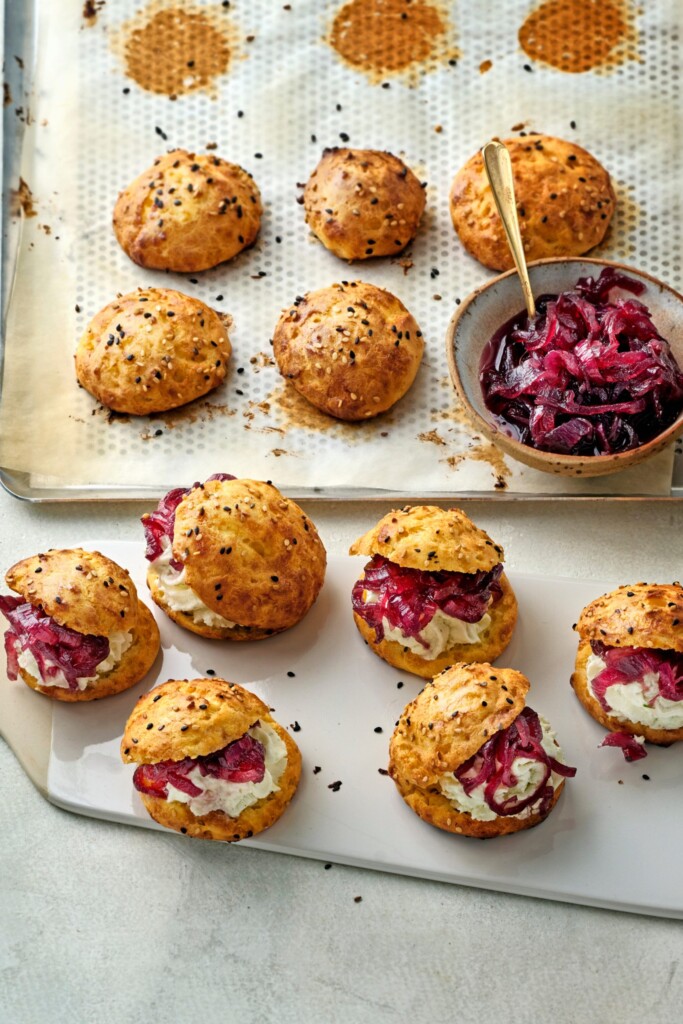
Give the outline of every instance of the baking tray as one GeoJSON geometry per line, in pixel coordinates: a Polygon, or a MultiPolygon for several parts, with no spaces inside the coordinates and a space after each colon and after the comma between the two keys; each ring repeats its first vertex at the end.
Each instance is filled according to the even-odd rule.
{"type": "MultiPolygon", "coordinates": [[[[639,57],[606,74],[566,75],[535,65],[529,75],[512,31],[532,5],[520,0],[505,6],[446,4],[461,58],[420,80],[416,88],[389,77],[389,89],[369,85],[360,74],[342,65],[321,39],[339,3],[299,2],[289,13],[278,6],[279,21],[273,30],[274,7],[262,1],[230,5],[243,51],[238,76],[228,75],[213,99],[180,97],[176,103],[144,93],[125,75],[108,39],[120,21],[138,8],[130,1],[101,6],[94,24],[86,28],[74,4],[34,2],[9,6],[6,13],[5,75],[13,100],[4,109],[6,156],[4,167],[3,295],[5,315],[20,247],[36,241],[43,214],[31,219],[11,216],[11,195],[22,169],[39,159],[46,137],[39,132],[46,96],[34,90],[35,67],[43,67],[45,39],[59,16],[76,40],[76,74],[87,81],[87,62],[100,61],[99,88],[86,92],[90,106],[129,119],[136,138],[119,159],[112,181],[95,183],[106,132],[97,136],[99,147],[88,146],[78,182],[97,204],[97,255],[91,225],[61,223],[60,197],[51,196],[49,209],[81,262],[98,269],[91,287],[64,274],[71,317],[65,351],[67,359],[86,320],[117,291],[159,280],[210,301],[232,289],[236,299],[223,305],[237,316],[233,367],[244,364],[247,373],[224,386],[232,393],[250,376],[250,359],[263,351],[279,310],[298,291],[356,275],[399,293],[421,323],[431,349],[418,394],[407,396],[385,442],[380,425],[366,424],[362,447],[349,433],[306,430],[293,459],[279,452],[279,441],[241,453],[246,432],[232,428],[280,380],[273,370],[266,391],[254,372],[251,393],[238,397],[235,418],[191,418],[171,431],[160,421],[135,427],[93,416],[83,443],[53,477],[12,464],[0,468],[0,481],[13,495],[35,501],[151,498],[182,481],[211,473],[219,462],[238,474],[273,478],[291,497],[316,499],[495,498],[519,500],[578,497],[683,497],[683,443],[676,444],[671,477],[653,491],[633,478],[625,488],[616,481],[558,481],[503,459],[514,475],[500,484],[500,463],[451,415],[453,399],[442,350],[445,327],[456,302],[488,273],[466,255],[453,235],[447,212],[448,187],[454,171],[488,135],[509,133],[515,123],[572,138],[594,150],[612,171],[621,204],[606,243],[593,253],[633,263],[681,288],[679,224],[681,199],[676,189],[662,188],[670,167],[645,159],[649,142],[679,152],[681,121],[680,81],[675,45],[678,11],[672,1],[637,16],[639,57]],[[259,62],[266,70],[279,48],[295,68],[301,58],[316,63],[317,89],[310,90],[302,73],[283,131],[295,137],[277,189],[263,189],[268,208],[260,244],[242,260],[196,277],[197,285],[178,275],[153,275],[131,265],[118,249],[108,223],[117,188],[171,143],[201,149],[215,136],[221,153],[245,163],[262,181],[272,180],[257,104],[239,118],[240,91],[259,62]],[[305,180],[325,145],[339,144],[346,133],[353,145],[395,149],[428,180],[428,216],[408,256],[414,265],[379,261],[348,268],[310,241],[296,197],[296,181],[305,180]],[[114,481],[78,479],[77,466],[95,452],[99,466],[113,465],[124,448],[130,470],[114,481]],[[354,479],[335,480],[333,472],[351,442],[351,461],[363,468],[354,479]],[[315,262],[316,274],[301,286],[291,271],[301,259],[315,262]],[[260,320],[245,333],[239,302],[258,305],[260,320]],[[301,464],[321,467],[322,487],[301,476],[301,464]],[[435,430],[447,438],[443,452],[424,440],[435,430]],[[193,102],[200,108],[199,128],[187,130],[193,102]],[[484,57],[494,61],[486,76],[478,69],[484,57]],[[254,283],[251,277],[266,265],[268,276],[254,283]],[[395,442],[395,446],[377,458],[378,446],[395,442]],[[152,444],[162,449],[159,460],[148,455],[152,444]],[[412,118],[420,121],[420,131],[406,130],[412,118]],[[153,473],[136,469],[150,461],[153,473]],[[585,95],[596,99],[586,110],[585,95]]],[[[67,69],[51,81],[54,104],[73,82],[67,69]]],[[[269,432],[276,421],[261,420],[256,429],[269,432]]],[[[86,396],[78,396],[89,417],[94,407],[86,396]]],[[[71,380],[59,400],[71,402],[71,380]]],[[[205,0],[197,0],[192,9],[213,6],[205,0]]]]}
{"type": "MultiPolygon", "coordinates": [[[[358,634],[350,612],[350,589],[364,561],[346,556],[333,556],[319,600],[300,625],[263,643],[233,644],[205,640],[177,626],[153,606],[160,627],[163,652],[146,680],[126,693],[88,704],[62,704],[39,697],[22,683],[8,683],[0,667],[0,722],[4,734],[51,803],[80,814],[155,830],[131,784],[133,766],[121,763],[118,744],[128,715],[139,694],[167,678],[190,678],[208,673],[249,685],[274,711],[274,717],[292,733],[303,754],[302,781],[293,802],[277,824],[244,846],[501,891],[667,917],[683,917],[683,891],[670,883],[670,851],[683,843],[683,805],[673,798],[683,770],[683,743],[664,749],[648,746],[648,759],[628,765],[617,749],[597,749],[606,732],[582,709],[569,684],[577,643],[571,627],[585,603],[615,586],[615,582],[555,578],[509,573],[521,609],[513,640],[498,662],[523,670],[531,682],[528,704],[547,718],[556,731],[567,761],[578,768],[547,821],[530,831],[483,842],[450,835],[425,824],[406,806],[385,774],[389,740],[399,714],[424,684],[422,679],[393,669],[371,653],[358,634]],[[36,712],[51,703],[52,727],[26,736],[36,712]]],[[[137,542],[91,541],[84,546],[101,550],[128,568],[144,596],[146,563],[137,542]]]]}

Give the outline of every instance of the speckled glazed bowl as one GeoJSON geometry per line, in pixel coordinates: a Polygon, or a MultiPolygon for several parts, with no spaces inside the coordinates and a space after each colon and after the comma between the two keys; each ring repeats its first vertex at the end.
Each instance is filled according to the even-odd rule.
{"type": "MultiPolygon", "coordinates": [[[[536,469],[561,475],[591,477],[609,474],[637,464],[665,448],[683,431],[683,413],[663,432],[638,448],[611,455],[575,456],[541,451],[522,443],[507,433],[486,407],[479,379],[480,362],[485,345],[503,324],[525,307],[517,271],[511,270],[490,280],[472,293],[458,308],[449,324],[446,341],[451,378],[467,413],[476,429],[514,458],[536,469]]],[[[580,258],[574,259],[553,258],[536,262],[529,267],[533,295],[556,294],[571,289],[579,278],[589,275],[598,276],[603,268],[612,267],[643,283],[647,290],[637,298],[648,307],[657,330],[667,340],[678,363],[683,368],[683,296],[652,276],[625,265],[605,260],[580,258]]]]}

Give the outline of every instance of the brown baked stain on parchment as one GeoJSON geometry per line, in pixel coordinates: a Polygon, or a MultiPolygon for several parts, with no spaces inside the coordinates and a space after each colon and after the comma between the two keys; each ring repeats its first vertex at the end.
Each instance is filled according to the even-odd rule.
{"type": "MultiPolygon", "coordinates": [[[[432,409],[431,414],[432,421],[444,424],[451,423],[463,427],[471,437],[465,450],[439,460],[454,471],[461,463],[468,460],[488,463],[494,477],[494,487],[499,490],[505,489],[511,472],[502,451],[494,444],[481,438],[455,391],[449,378],[445,378],[441,380],[442,386],[451,388],[451,400],[448,408],[432,409]]],[[[419,435],[419,440],[433,440],[432,435],[441,438],[435,429],[430,434],[419,435]]],[[[445,439],[444,444],[449,444],[445,439]]]]}
{"type": "Polygon", "coordinates": [[[112,47],[123,62],[126,74],[144,90],[173,98],[198,91],[213,93],[218,78],[226,73],[234,59],[241,56],[235,30],[223,7],[196,7],[181,0],[154,0],[112,34],[112,47]]]}
{"type": "Polygon", "coordinates": [[[82,16],[85,27],[91,27],[95,25],[97,20],[97,16],[100,10],[105,6],[106,0],[84,0],[82,12],[82,16]]]}
{"type": "Polygon", "coordinates": [[[339,439],[350,445],[370,443],[377,436],[386,436],[395,419],[392,410],[366,421],[350,422],[341,421],[327,415],[309,403],[295,388],[283,381],[277,384],[263,401],[250,401],[243,413],[246,429],[252,429],[262,433],[277,432],[284,438],[292,431],[304,430],[314,433],[324,433],[339,439]]]}
{"type": "Polygon", "coordinates": [[[489,464],[494,477],[494,487],[499,490],[506,489],[508,480],[511,475],[511,471],[505,460],[503,453],[492,442],[482,441],[474,444],[463,453],[443,460],[450,468],[456,468],[459,463],[466,460],[485,462],[489,464]]]}
{"type": "Polygon", "coordinates": [[[545,0],[530,13],[519,30],[518,37],[521,48],[530,57],[567,73],[582,73],[599,69],[607,70],[628,60],[637,60],[635,18],[635,12],[627,0],[545,0]]]}
{"type": "Polygon", "coordinates": [[[452,31],[445,3],[430,0],[348,0],[334,15],[327,41],[345,62],[356,70],[362,71],[375,85],[390,76],[406,75],[410,85],[417,84],[420,74],[432,71],[445,62],[459,58],[460,52],[452,45],[452,31]]]}
{"type": "Polygon", "coordinates": [[[11,212],[14,217],[22,211],[25,217],[33,217],[37,215],[34,198],[30,188],[24,179],[20,176],[18,189],[12,190],[11,196],[11,212]]]}
{"type": "Polygon", "coordinates": [[[426,443],[431,443],[440,446],[446,446],[447,442],[439,434],[436,429],[430,431],[421,433],[417,435],[419,441],[426,443]]]}

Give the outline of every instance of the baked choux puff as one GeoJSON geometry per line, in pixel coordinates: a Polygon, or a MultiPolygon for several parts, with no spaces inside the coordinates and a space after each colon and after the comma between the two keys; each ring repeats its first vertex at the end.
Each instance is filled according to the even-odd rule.
{"type": "Polygon", "coordinates": [[[456,661],[493,661],[509,644],[517,618],[517,601],[503,569],[504,550],[460,510],[428,506],[409,506],[390,513],[351,546],[349,554],[372,556],[351,592],[355,623],[371,650],[396,668],[430,679],[456,661]]]}
{"type": "Polygon", "coordinates": [[[271,717],[268,707],[252,692],[234,683],[215,678],[176,681],[170,679],[139,698],[127,722],[121,744],[121,755],[124,763],[136,762],[133,783],[151,817],[165,827],[199,838],[233,842],[263,832],[281,816],[295,793],[301,773],[301,753],[289,734],[271,717]]]}
{"type": "Polygon", "coordinates": [[[102,554],[77,549],[49,550],[18,562],[6,574],[7,585],[19,596],[0,595],[0,610],[10,625],[4,637],[9,679],[20,678],[31,688],[53,699],[70,702],[92,700],[118,693],[140,682],[153,665],[160,647],[159,631],[151,612],[138,598],[135,586],[127,571],[102,554]]]}
{"type": "Polygon", "coordinates": [[[144,415],[174,409],[208,393],[223,382],[232,350],[227,331],[232,322],[229,315],[216,312],[198,299],[170,289],[149,287],[116,298],[96,314],[82,335],[75,356],[76,375],[80,384],[105,406],[117,412],[132,415],[144,415]]]}
{"type": "Polygon", "coordinates": [[[545,819],[557,802],[567,777],[573,777],[577,770],[565,764],[562,752],[548,722],[524,703],[530,682],[518,671],[485,663],[467,664],[455,664],[427,683],[416,699],[404,708],[390,742],[389,772],[404,800],[419,817],[442,830],[483,839],[531,828],[545,819]]]}
{"type": "MultiPolygon", "coordinates": [[[[510,155],[522,242],[527,261],[549,258],[580,256],[603,241],[613,216],[616,200],[609,173],[592,154],[574,143],[545,135],[530,133],[524,136],[506,139],[504,143],[510,155]]],[[[477,151],[455,176],[450,193],[450,213],[455,230],[467,251],[482,264],[494,270],[506,270],[514,265],[501,219],[496,209],[481,153],[477,151]]]]}
{"type": "Polygon", "coordinates": [[[623,740],[606,738],[605,745],[621,745],[628,760],[636,760],[640,751],[631,738],[636,736],[656,744],[666,745],[683,739],[683,588],[679,582],[668,584],[640,583],[622,586],[596,599],[584,608],[574,628],[579,636],[579,645],[571,683],[579,700],[594,719],[623,740]]]}
{"type": "Polygon", "coordinates": [[[218,473],[204,483],[172,490],[161,500],[156,510],[143,516],[149,564],[147,580],[153,601],[175,622],[202,637],[236,640],[262,639],[292,627],[302,619],[316,600],[324,580],[327,554],[314,525],[297,504],[282,495],[272,484],[218,473]]]}
{"type": "Polygon", "coordinates": [[[121,192],[114,208],[113,227],[118,241],[131,260],[146,268],[190,273],[205,270],[232,258],[255,241],[260,229],[262,206],[259,191],[252,177],[246,170],[217,156],[196,154],[179,149],[160,157],[121,192]]]}
{"type": "Polygon", "coordinates": [[[281,375],[314,406],[330,416],[349,421],[365,420],[386,411],[405,395],[417,375],[424,349],[422,333],[414,318],[399,299],[388,291],[360,281],[337,283],[299,297],[282,312],[273,336],[273,353],[281,375]]]}
{"type": "Polygon", "coordinates": [[[388,152],[344,148],[327,148],[305,186],[303,197],[306,221],[313,232],[328,250],[344,260],[361,260],[376,256],[392,256],[400,253],[416,234],[425,208],[425,192],[419,180],[403,161],[388,152]]]}

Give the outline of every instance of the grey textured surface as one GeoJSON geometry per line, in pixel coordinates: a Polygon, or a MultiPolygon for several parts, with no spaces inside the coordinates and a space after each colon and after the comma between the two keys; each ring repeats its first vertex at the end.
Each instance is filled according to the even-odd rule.
{"type": "MultiPolygon", "coordinates": [[[[77,817],[50,806],[33,788],[6,745],[0,741],[3,798],[0,807],[0,1017],[9,1024],[181,1021],[299,1024],[413,1021],[517,1024],[603,1022],[662,1024],[679,1020],[683,991],[683,930],[680,923],[463,888],[305,860],[189,840],[77,817]]],[[[683,505],[645,502],[571,506],[471,504],[466,511],[506,547],[508,566],[526,571],[621,579],[668,579],[683,574],[683,505]]],[[[41,547],[73,544],[91,537],[137,537],[140,506],[29,507],[0,494],[0,569],[41,547]]],[[[339,551],[386,510],[382,505],[310,508],[329,550],[339,551]]],[[[675,854],[672,858],[671,886],[681,886],[675,854]]]]}

